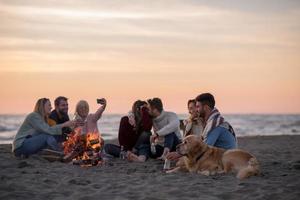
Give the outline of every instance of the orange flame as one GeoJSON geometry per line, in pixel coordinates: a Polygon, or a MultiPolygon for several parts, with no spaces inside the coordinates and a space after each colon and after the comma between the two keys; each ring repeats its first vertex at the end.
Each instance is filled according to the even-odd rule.
{"type": "MultiPolygon", "coordinates": [[[[100,163],[99,162],[97,158],[99,158],[99,153],[104,143],[103,139],[101,138],[101,134],[98,132],[93,132],[81,135],[81,127],[76,127],[78,128],[74,129],[74,133],[69,137],[66,139],[68,140],[63,143],[64,150],[64,154],[67,155],[73,151],[76,151],[76,148],[80,148],[83,152],[73,159],[73,161],[79,160],[84,161],[92,160],[93,162],[97,162],[98,165],[100,163]]],[[[82,165],[80,166],[93,166],[91,165],[93,164],[90,163],[82,165]]]]}

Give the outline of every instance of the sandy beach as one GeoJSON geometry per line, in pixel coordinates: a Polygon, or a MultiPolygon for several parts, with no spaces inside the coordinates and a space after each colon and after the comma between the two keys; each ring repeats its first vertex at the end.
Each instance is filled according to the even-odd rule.
{"type": "Polygon", "coordinates": [[[256,137],[247,137],[239,138],[239,148],[247,150],[256,156],[261,164],[262,175],[257,177],[252,177],[246,180],[241,181],[237,180],[233,174],[221,175],[206,177],[202,175],[198,175],[185,173],[171,174],[166,174],[162,172],[163,162],[156,160],[150,160],[145,163],[130,163],[126,161],[115,159],[110,160],[105,166],[97,167],[84,168],[70,164],[66,164],[58,162],[51,163],[38,156],[34,156],[27,159],[17,159],[11,155],[11,145],[0,145],[0,199],[116,199],[204,199],[208,200],[223,199],[300,199],[300,136],[258,136],[256,137]]]}

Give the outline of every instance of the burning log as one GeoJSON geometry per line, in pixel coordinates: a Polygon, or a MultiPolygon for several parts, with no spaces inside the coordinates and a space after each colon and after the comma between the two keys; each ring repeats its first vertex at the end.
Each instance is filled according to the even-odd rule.
{"type": "Polygon", "coordinates": [[[100,155],[101,148],[102,144],[102,140],[99,133],[98,132],[94,133],[89,133],[82,135],[81,133],[81,129],[79,128],[80,129],[76,129],[74,134],[69,137],[67,141],[63,144],[64,146],[64,151],[65,155],[63,159],[64,162],[70,162],[72,161],[74,165],[87,166],[95,166],[102,162],[102,159],[100,155]]]}
{"type": "Polygon", "coordinates": [[[73,151],[63,157],[63,162],[69,163],[70,162],[77,157],[80,156],[81,152],[75,151],[73,151]]]}
{"type": "Polygon", "coordinates": [[[87,160],[74,160],[73,163],[75,165],[84,166],[88,167],[89,166],[97,166],[99,164],[99,160],[89,159],[85,159],[87,160]]]}
{"type": "Polygon", "coordinates": [[[90,144],[93,145],[100,143],[99,140],[100,139],[93,139],[95,140],[90,140],[90,144]]]}

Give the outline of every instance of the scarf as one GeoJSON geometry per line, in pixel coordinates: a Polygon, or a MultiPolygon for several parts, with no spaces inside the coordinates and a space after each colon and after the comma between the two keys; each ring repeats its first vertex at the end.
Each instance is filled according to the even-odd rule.
{"type": "Polygon", "coordinates": [[[214,108],[211,113],[207,120],[205,127],[202,133],[202,135],[204,139],[205,142],[207,138],[209,132],[218,126],[220,126],[227,129],[233,135],[236,140],[236,135],[233,128],[232,127],[229,123],[224,120],[224,118],[216,108],[214,108]]]}

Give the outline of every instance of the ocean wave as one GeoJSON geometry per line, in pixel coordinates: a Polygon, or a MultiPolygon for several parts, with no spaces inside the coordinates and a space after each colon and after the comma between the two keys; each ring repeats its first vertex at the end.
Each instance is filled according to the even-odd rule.
{"type": "Polygon", "coordinates": [[[300,120],[296,121],[290,124],[290,126],[300,126],[300,120]]]}
{"type": "MultiPolygon", "coordinates": [[[[300,135],[300,115],[226,115],[226,120],[231,123],[238,136],[242,136],[269,135],[300,135]]],[[[6,116],[0,115],[0,143],[6,143],[11,142],[18,129],[24,120],[24,116],[6,116]]],[[[121,119],[122,115],[104,115],[98,122],[98,126],[103,138],[105,139],[113,139],[118,137],[119,124],[121,119]]],[[[187,117],[187,115],[178,115],[181,120],[187,117]]]]}
{"type": "Polygon", "coordinates": [[[17,130],[17,127],[9,127],[1,126],[0,124],[0,132],[14,131],[17,130]]]}
{"type": "Polygon", "coordinates": [[[300,127],[300,120],[297,121],[285,124],[281,124],[280,127],[281,128],[287,128],[300,127]]]}
{"type": "Polygon", "coordinates": [[[0,141],[9,141],[13,140],[14,137],[12,136],[0,136],[0,141]]]}

